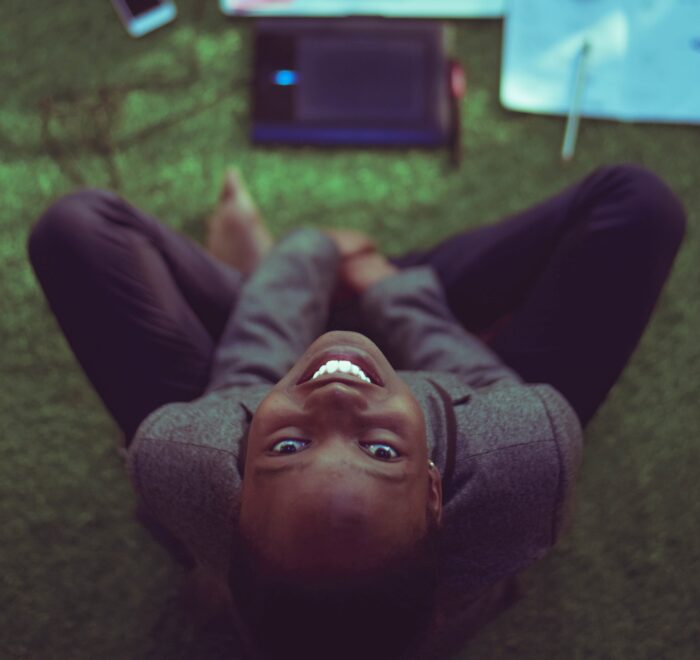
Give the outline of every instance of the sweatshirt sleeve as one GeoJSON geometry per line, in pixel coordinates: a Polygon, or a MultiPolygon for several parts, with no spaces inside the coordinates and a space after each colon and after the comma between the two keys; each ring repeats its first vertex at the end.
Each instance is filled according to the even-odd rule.
{"type": "Polygon", "coordinates": [[[284,376],[311,342],[322,333],[328,319],[330,298],[335,286],[340,256],[333,240],[318,229],[304,228],[290,233],[278,243],[243,285],[240,297],[227,323],[214,355],[207,392],[235,385],[274,384],[284,376]]]}
{"type": "Polygon", "coordinates": [[[571,528],[575,509],[575,500],[577,476],[581,466],[584,435],[578,416],[566,399],[554,388],[547,384],[532,385],[532,390],[539,396],[543,403],[551,425],[560,467],[558,487],[552,523],[552,546],[571,528]]]}
{"type": "Polygon", "coordinates": [[[196,563],[219,572],[225,571],[230,533],[228,518],[241,483],[237,467],[238,439],[243,434],[244,411],[231,399],[219,404],[201,401],[193,403],[181,402],[167,404],[151,414],[141,423],[130,446],[126,465],[130,478],[138,497],[140,513],[163,528],[183,545],[196,563]]]}
{"type": "Polygon", "coordinates": [[[504,364],[498,356],[480,339],[463,328],[449,310],[442,287],[433,270],[428,265],[406,269],[379,282],[365,291],[360,301],[364,321],[373,338],[387,355],[395,368],[404,370],[449,372],[459,376],[462,381],[475,388],[487,386],[499,381],[522,383],[520,376],[504,364]]]}

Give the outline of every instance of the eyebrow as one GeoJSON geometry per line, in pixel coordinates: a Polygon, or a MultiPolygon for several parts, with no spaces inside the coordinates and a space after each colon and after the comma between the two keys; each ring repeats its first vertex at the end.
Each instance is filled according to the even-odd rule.
{"type": "MultiPolygon", "coordinates": [[[[269,477],[280,473],[292,471],[300,471],[309,465],[309,460],[303,463],[295,461],[294,463],[288,462],[278,466],[254,466],[253,473],[257,476],[264,476],[269,477]]],[[[357,467],[360,472],[387,482],[396,483],[401,483],[405,482],[408,475],[404,472],[392,474],[364,466],[357,467]]]]}

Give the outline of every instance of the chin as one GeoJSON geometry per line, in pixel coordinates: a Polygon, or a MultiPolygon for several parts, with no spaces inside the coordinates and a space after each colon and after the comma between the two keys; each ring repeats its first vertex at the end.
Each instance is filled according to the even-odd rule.
{"type": "Polygon", "coordinates": [[[372,347],[376,350],[379,350],[375,343],[371,341],[368,337],[358,332],[338,330],[336,331],[330,331],[325,333],[315,340],[313,344],[322,343],[329,346],[335,343],[344,344],[354,344],[363,348],[372,347]]]}

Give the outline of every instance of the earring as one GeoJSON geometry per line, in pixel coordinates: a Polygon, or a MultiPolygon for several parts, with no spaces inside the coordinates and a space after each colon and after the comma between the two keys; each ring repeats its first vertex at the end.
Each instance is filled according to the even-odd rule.
{"type": "Polygon", "coordinates": [[[429,467],[434,468],[436,467],[435,463],[431,460],[429,460],[428,463],[429,463],[429,467]]]}

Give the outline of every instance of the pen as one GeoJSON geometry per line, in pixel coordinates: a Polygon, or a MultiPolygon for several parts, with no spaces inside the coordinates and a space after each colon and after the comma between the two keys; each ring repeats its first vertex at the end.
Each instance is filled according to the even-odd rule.
{"type": "Polygon", "coordinates": [[[589,41],[584,41],[577,59],[574,88],[570,103],[569,111],[567,120],[561,154],[562,160],[569,161],[573,158],[574,154],[579,125],[582,95],[589,56],[591,49],[589,41]]]}

